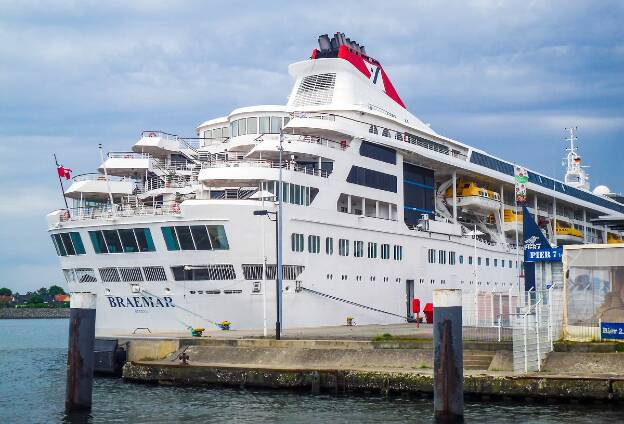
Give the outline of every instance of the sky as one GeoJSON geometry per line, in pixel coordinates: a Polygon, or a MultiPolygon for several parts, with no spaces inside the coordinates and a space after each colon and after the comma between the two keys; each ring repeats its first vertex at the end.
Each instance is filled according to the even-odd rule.
{"type": "Polygon", "coordinates": [[[142,130],[162,130],[192,137],[198,123],[227,114],[235,108],[260,104],[284,104],[292,84],[287,65],[308,58],[320,34],[342,32],[366,46],[368,54],[380,61],[409,110],[440,133],[550,176],[563,178],[564,127],[577,126],[581,153],[589,168],[591,185],[606,184],[615,192],[624,191],[622,153],[624,126],[624,1],[420,1],[157,1],[28,1],[0,0],[0,252],[0,284],[21,292],[56,283],[65,285],[44,216],[63,205],[52,154],[75,173],[94,172],[99,164],[98,142],[108,151],[128,151],[142,130]]]}

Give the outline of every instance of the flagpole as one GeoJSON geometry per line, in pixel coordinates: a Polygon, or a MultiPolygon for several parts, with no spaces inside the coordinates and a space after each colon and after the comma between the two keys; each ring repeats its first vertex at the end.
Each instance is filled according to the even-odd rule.
{"type": "Polygon", "coordinates": [[[61,177],[58,171],[59,166],[56,155],[54,152],[54,158],[56,166],[57,174],[59,181],[60,186],[63,199],[67,210],[69,210],[67,199],[64,194],[64,188],[61,177]]]}

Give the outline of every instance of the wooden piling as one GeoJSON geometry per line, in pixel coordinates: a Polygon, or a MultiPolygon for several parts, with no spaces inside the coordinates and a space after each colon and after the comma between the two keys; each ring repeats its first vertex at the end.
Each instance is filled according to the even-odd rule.
{"type": "Polygon", "coordinates": [[[96,295],[91,293],[72,293],[70,303],[69,340],[68,345],[67,368],[66,399],[65,404],[66,412],[91,410],[94,364],[95,325],[96,309],[96,295]]]}
{"type": "Polygon", "coordinates": [[[463,353],[462,330],[462,302],[461,289],[440,289],[433,292],[434,315],[433,320],[434,352],[434,413],[436,423],[463,423],[464,408],[463,391],[463,353]]]}

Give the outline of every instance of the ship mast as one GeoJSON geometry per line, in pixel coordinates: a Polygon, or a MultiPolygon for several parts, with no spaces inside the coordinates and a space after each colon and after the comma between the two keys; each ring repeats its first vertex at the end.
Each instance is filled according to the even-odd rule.
{"type": "Polygon", "coordinates": [[[564,165],[566,165],[565,183],[570,186],[587,190],[590,188],[589,181],[589,176],[581,164],[581,156],[577,153],[578,148],[575,144],[578,140],[576,133],[579,127],[570,127],[565,129],[568,131],[568,136],[565,141],[569,142],[569,147],[566,148],[567,154],[564,160],[564,165]]]}

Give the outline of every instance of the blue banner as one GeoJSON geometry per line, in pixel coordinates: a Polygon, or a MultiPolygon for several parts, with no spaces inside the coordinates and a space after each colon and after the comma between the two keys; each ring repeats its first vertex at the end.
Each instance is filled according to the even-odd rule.
{"type": "Polygon", "coordinates": [[[559,247],[552,247],[550,243],[546,238],[534,220],[533,216],[529,212],[525,205],[523,208],[523,223],[524,245],[524,262],[562,261],[562,256],[563,248],[559,247]]]}
{"type": "Polygon", "coordinates": [[[612,323],[602,322],[600,326],[601,339],[617,339],[624,340],[624,323],[612,323]]]}

